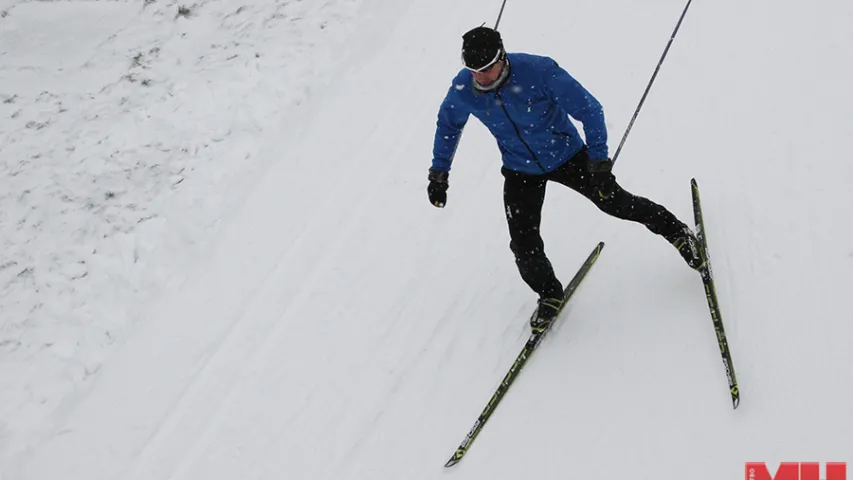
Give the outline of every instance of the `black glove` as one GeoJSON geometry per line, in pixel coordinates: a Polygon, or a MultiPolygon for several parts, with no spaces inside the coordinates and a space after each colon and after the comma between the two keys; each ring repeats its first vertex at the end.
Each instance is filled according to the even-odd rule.
{"type": "Polygon", "coordinates": [[[430,202],[434,207],[442,208],[445,206],[447,199],[447,191],[449,186],[448,179],[448,172],[444,172],[431,169],[430,168],[428,177],[429,183],[427,190],[430,202]]]}
{"type": "Polygon", "coordinates": [[[587,171],[590,177],[590,182],[598,190],[599,196],[603,199],[609,199],[614,194],[615,180],[611,172],[613,164],[612,159],[598,160],[587,159],[587,171]]]}

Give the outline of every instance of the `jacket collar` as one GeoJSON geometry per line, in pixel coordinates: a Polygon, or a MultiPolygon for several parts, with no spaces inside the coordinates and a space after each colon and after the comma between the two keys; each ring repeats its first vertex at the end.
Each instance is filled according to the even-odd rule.
{"type": "Polygon", "coordinates": [[[476,92],[484,93],[491,92],[497,90],[503,86],[509,78],[511,71],[511,67],[510,62],[507,56],[504,61],[505,61],[505,65],[500,75],[496,81],[492,84],[488,86],[483,86],[479,84],[472,78],[472,83],[474,88],[476,92]]]}

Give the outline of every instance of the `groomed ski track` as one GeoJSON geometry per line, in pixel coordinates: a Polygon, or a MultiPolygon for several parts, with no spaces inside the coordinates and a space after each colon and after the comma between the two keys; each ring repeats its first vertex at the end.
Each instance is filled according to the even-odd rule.
{"type": "MultiPolygon", "coordinates": [[[[847,299],[853,282],[851,230],[853,167],[849,159],[853,6],[848,2],[695,1],[615,170],[625,188],[663,204],[691,224],[690,177],[699,179],[723,316],[741,387],[742,405],[733,411],[699,277],[685,266],[674,249],[639,226],[606,217],[575,193],[550,184],[541,227],[549,255],[565,282],[597,241],[608,242],[605,251],[461,464],[448,471],[443,466],[528,337],[534,298],[516,274],[503,215],[498,153],[491,137],[475,119],[470,122],[455,158],[447,209],[430,208],[425,192],[436,109],[458,67],[460,35],[473,25],[495,22],[499,1],[364,1],[359,34],[341,54],[337,80],[283,120],[280,134],[262,140],[273,163],[206,255],[207,261],[140,326],[102,369],[89,390],[77,392],[56,415],[54,432],[3,468],[3,480],[281,479],[602,478],[717,480],[742,477],[745,461],[853,461],[853,351],[849,347],[853,325],[847,299]]],[[[603,102],[614,150],[683,5],[682,1],[510,2],[501,24],[508,49],[554,56],[603,102]]]]}

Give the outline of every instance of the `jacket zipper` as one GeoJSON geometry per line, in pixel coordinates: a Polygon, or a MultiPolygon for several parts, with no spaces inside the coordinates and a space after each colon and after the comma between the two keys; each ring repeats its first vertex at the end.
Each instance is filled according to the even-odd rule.
{"type": "Polygon", "coordinates": [[[518,127],[515,123],[510,116],[502,98],[499,91],[495,91],[496,95],[500,102],[501,107],[510,123],[512,124],[519,139],[525,146],[533,158],[535,162],[539,167],[542,171],[542,173],[547,173],[543,166],[527,142],[523,138],[518,127]]]}

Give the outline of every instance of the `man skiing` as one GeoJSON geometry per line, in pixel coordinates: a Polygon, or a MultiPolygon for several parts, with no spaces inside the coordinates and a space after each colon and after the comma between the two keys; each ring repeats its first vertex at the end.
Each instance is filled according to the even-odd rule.
{"type": "Polygon", "coordinates": [[[613,163],[608,157],[607,135],[602,106],[581,84],[549,57],[506,52],[500,34],[496,30],[480,26],[463,34],[462,59],[465,67],[457,74],[439,109],[432,162],[428,177],[428,197],[433,206],[441,208],[446,205],[449,173],[459,140],[470,115],[479,119],[495,137],[503,162],[505,212],[511,240],[510,247],[522,278],[539,296],[537,314],[530,320],[533,331],[543,331],[552,321],[563,307],[563,288],[546,256],[539,229],[547,182],[552,181],[567,186],[588,198],[602,211],[612,216],[642,224],[674,245],[691,268],[698,269],[704,264],[698,241],[689,228],[665,208],[645,198],[633,195],[619,185],[611,171],[613,163]],[[569,116],[582,123],[586,142],[579,135],[569,116]]]}

